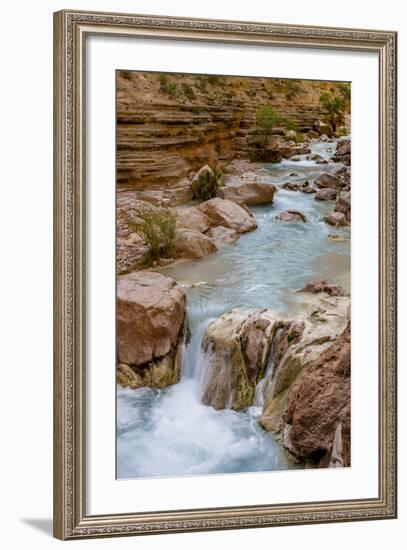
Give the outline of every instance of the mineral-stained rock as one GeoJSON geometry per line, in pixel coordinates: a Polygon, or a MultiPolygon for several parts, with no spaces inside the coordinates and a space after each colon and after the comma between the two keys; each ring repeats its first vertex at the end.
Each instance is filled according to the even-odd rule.
{"type": "Polygon", "coordinates": [[[177,219],[177,228],[187,229],[197,231],[204,233],[208,230],[210,225],[210,221],[208,217],[200,210],[196,207],[192,207],[188,208],[187,207],[183,208],[179,208],[176,213],[177,219]]]}
{"type": "Polygon", "coordinates": [[[289,433],[292,449],[298,456],[312,459],[317,462],[321,462],[327,454],[333,462],[331,465],[350,465],[350,323],[343,333],[325,350],[307,364],[291,391],[286,410],[283,416],[284,422],[290,426],[289,433]],[[341,424],[340,433],[341,445],[339,446],[337,429],[341,424]],[[337,457],[339,451],[341,456],[337,457]]]}
{"type": "Polygon", "coordinates": [[[273,202],[274,193],[276,192],[276,187],[272,184],[253,182],[251,183],[244,183],[240,185],[229,185],[218,189],[217,196],[221,198],[230,200],[238,203],[242,201],[248,206],[253,206],[258,205],[269,204],[273,202]]]}
{"type": "Polygon", "coordinates": [[[183,289],[172,279],[158,273],[142,271],[119,276],[117,282],[117,353],[119,362],[134,367],[146,368],[170,355],[172,367],[176,369],[175,358],[181,341],[185,319],[185,310],[186,301],[183,289]]]}
{"type": "Polygon", "coordinates": [[[211,238],[197,231],[184,229],[176,231],[175,246],[175,256],[179,258],[194,259],[199,259],[217,251],[217,247],[211,238]]]}
{"type": "Polygon", "coordinates": [[[276,217],[277,220],[281,222],[307,222],[307,219],[305,215],[299,211],[290,209],[282,212],[277,216],[276,217]]]}
{"type": "Polygon", "coordinates": [[[330,212],[324,216],[324,221],[327,223],[334,226],[348,226],[349,224],[344,213],[340,212],[330,212]]]}
{"type": "MultiPolygon", "coordinates": [[[[347,464],[346,453],[349,453],[350,441],[349,423],[344,412],[350,405],[350,394],[348,393],[349,369],[346,346],[341,350],[342,337],[338,337],[345,329],[349,321],[349,298],[345,296],[330,296],[325,293],[321,295],[317,294],[308,300],[308,305],[313,304],[316,309],[310,310],[304,320],[290,321],[280,321],[273,337],[273,368],[262,384],[264,402],[262,415],[259,422],[263,428],[274,433],[287,449],[297,457],[321,466],[329,466],[332,457],[332,465],[339,462],[334,456],[338,450],[340,442],[336,433],[337,425],[342,421],[342,448],[348,450],[343,452],[344,459],[343,464],[347,464]],[[336,376],[341,369],[337,369],[335,376],[331,376],[332,372],[330,366],[337,358],[343,367],[343,379],[338,383],[336,376]],[[314,442],[316,447],[306,448],[304,444],[309,435],[314,442]],[[308,405],[314,414],[312,420],[308,417],[308,405]],[[304,394],[309,390],[313,392],[312,400],[304,394]],[[318,403],[320,388],[322,401],[320,409],[318,403]],[[341,407],[336,407],[336,397],[341,403],[341,407]],[[329,428],[324,424],[329,416],[329,428]],[[336,451],[332,453],[335,438],[336,451]],[[339,358],[343,352],[343,361],[339,358]]],[[[325,281],[321,280],[312,283],[316,289],[325,286],[325,281]]]]}
{"type": "Polygon", "coordinates": [[[251,405],[254,399],[256,386],[266,367],[270,351],[272,336],[277,321],[268,310],[255,310],[251,312],[246,312],[239,310],[234,310],[224,315],[209,325],[203,338],[203,349],[207,356],[209,364],[205,380],[203,395],[203,403],[217,409],[230,408],[236,410],[241,410],[251,405]]]}
{"type": "Polygon", "coordinates": [[[235,230],[222,226],[215,226],[207,231],[206,235],[213,241],[218,248],[225,245],[231,244],[240,238],[239,234],[235,230]]]}
{"type": "Polygon", "coordinates": [[[229,228],[233,229],[239,233],[242,233],[254,230],[257,226],[255,219],[250,213],[234,202],[229,200],[218,198],[214,198],[200,204],[199,208],[203,213],[207,215],[210,220],[212,226],[222,225],[229,228]]]}
{"type": "Polygon", "coordinates": [[[314,198],[320,201],[333,200],[335,199],[337,195],[337,191],[336,189],[328,188],[322,188],[317,191],[314,198]]]}

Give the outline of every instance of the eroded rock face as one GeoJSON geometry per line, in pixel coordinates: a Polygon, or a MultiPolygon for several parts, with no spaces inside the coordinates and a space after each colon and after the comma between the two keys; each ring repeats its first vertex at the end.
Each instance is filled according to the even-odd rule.
{"type": "Polygon", "coordinates": [[[253,403],[257,383],[264,372],[270,351],[271,341],[276,322],[272,314],[267,310],[255,310],[251,312],[245,312],[238,310],[234,310],[216,320],[207,328],[203,341],[203,349],[207,355],[209,364],[203,391],[203,403],[218,409],[229,408],[236,410],[244,409],[253,403]]]}
{"type": "Polygon", "coordinates": [[[154,381],[160,380],[160,387],[174,383],[178,380],[180,365],[180,348],[183,338],[185,324],[186,302],[184,291],[174,280],[155,272],[133,272],[117,278],[117,355],[119,364],[124,364],[138,375],[131,378],[122,366],[118,370],[118,383],[124,383],[126,379],[133,388],[140,385],[154,385],[154,381]]]}
{"type": "Polygon", "coordinates": [[[290,209],[282,212],[275,218],[280,222],[307,222],[307,219],[305,215],[299,211],[290,209]]]}
{"type": "Polygon", "coordinates": [[[239,233],[243,233],[254,230],[257,226],[256,222],[252,214],[234,202],[229,200],[218,198],[214,198],[201,204],[198,208],[202,212],[210,219],[211,226],[216,226],[221,225],[228,228],[233,229],[239,233]]]}
{"type": "Polygon", "coordinates": [[[342,334],[326,349],[317,357],[309,362],[292,389],[288,401],[287,407],[283,417],[284,422],[289,426],[289,436],[293,452],[302,457],[311,457],[324,465],[329,457],[328,466],[332,459],[332,466],[343,465],[350,466],[350,323],[342,334]]]}
{"type": "Polygon", "coordinates": [[[177,258],[192,259],[199,259],[209,255],[210,254],[217,251],[217,247],[213,240],[207,236],[197,231],[185,229],[181,229],[176,232],[175,247],[175,255],[177,258]]]}
{"type": "Polygon", "coordinates": [[[250,183],[245,183],[235,186],[220,187],[216,195],[221,198],[230,200],[239,203],[242,201],[248,206],[253,206],[257,205],[270,204],[273,202],[274,193],[276,192],[276,187],[272,184],[254,182],[250,183]]]}

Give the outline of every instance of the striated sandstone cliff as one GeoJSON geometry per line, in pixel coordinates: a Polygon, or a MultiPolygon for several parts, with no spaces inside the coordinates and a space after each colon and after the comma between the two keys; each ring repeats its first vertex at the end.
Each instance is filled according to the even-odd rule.
{"type": "MultiPolygon", "coordinates": [[[[295,81],[261,78],[207,76],[119,71],[117,78],[117,182],[119,190],[131,189],[153,194],[156,190],[168,189],[171,199],[178,203],[186,202],[190,197],[190,178],[204,164],[223,166],[234,157],[248,157],[252,148],[250,138],[253,131],[258,107],[264,104],[273,106],[282,118],[289,117],[302,132],[312,129],[316,121],[324,116],[318,99],[322,90],[334,90],[336,84],[327,82],[295,81]]],[[[275,133],[283,133],[284,128],[276,126],[275,133]]]]}

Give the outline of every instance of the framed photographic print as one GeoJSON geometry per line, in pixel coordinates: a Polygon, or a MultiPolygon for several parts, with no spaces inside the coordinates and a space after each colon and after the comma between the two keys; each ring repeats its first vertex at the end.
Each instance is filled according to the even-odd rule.
{"type": "Polygon", "coordinates": [[[56,12],[54,20],[55,267],[54,292],[54,536],[63,539],[396,518],[396,32],[70,11],[56,12]]]}

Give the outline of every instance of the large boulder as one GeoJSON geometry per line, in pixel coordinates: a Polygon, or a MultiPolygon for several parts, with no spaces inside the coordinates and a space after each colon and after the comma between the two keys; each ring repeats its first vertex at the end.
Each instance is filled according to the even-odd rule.
{"type": "Polygon", "coordinates": [[[346,219],[349,223],[351,220],[351,202],[350,193],[348,192],[342,192],[337,199],[335,209],[336,212],[340,212],[344,214],[346,218],[346,219]]]}
{"type": "Polygon", "coordinates": [[[264,372],[269,358],[272,335],[276,325],[276,320],[269,310],[255,310],[251,312],[245,312],[237,309],[225,314],[209,325],[204,336],[202,346],[209,362],[203,390],[203,403],[218,409],[230,408],[234,410],[240,410],[248,407],[253,404],[257,384],[264,372]]]}
{"type": "Polygon", "coordinates": [[[284,436],[290,450],[300,457],[311,458],[321,466],[350,466],[350,372],[351,368],[350,351],[350,323],[345,330],[330,346],[309,362],[294,386],[291,390],[283,420],[286,424],[284,436]]]}
{"type": "Polygon", "coordinates": [[[208,217],[200,210],[196,207],[185,207],[179,208],[176,212],[177,220],[176,224],[178,228],[186,229],[200,232],[205,233],[209,229],[210,225],[210,221],[208,217]]]}
{"type": "Polygon", "coordinates": [[[336,153],[335,151],[334,160],[338,162],[342,162],[346,166],[351,166],[351,141],[348,139],[342,139],[337,142],[336,153]]]}
{"type": "Polygon", "coordinates": [[[333,211],[335,212],[330,212],[325,215],[324,220],[327,223],[331,225],[336,227],[341,226],[348,226],[349,224],[348,220],[347,220],[345,215],[343,212],[339,212],[333,211]]]}
{"type": "MultiPolygon", "coordinates": [[[[179,379],[180,363],[180,351],[184,335],[186,308],[186,298],[183,290],[173,279],[154,272],[142,272],[132,272],[132,273],[118,277],[117,284],[116,328],[117,332],[117,355],[119,364],[126,365],[139,375],[142,385],[147,385],[154,378],[149,370],[154,367],[158,369],[161,387],[175,382],[179,379]]],[[[118,381],[124,384],[123,366],[118,373],[118,381]]]]}
{"type": "Polygon", "coordinates": [[[326,187],[328,188],[323,188],[318,190],[315,195],[315,200],[322,201],[331,200],[335,200],[335,199],[337,195],[337,190],[330,188],[326,187]]]}
{"type": "Polygon", "coordinates": [[[210,220],[211,226],[221,225],[228,228],[233,229],[239,233],[242,233],[254,230],[257,226],[256,222],[252,214],[234,202],[226,199],[215,198],[202,203],[199,207],[200,211],[204,213],[210,220]]]}
{"type": "Polygon", "coordinates": [[[276,216],[276,219],[280,222],[307,222],[307,218],[306,217],[302,212],[295,210],[290,209],[280,213],[280,214],[276,216]]]}
{"type": "Polygon", "coordinates": [[[222,226],[216,226],[209,229],[206,234],[215,244],[218,248],[225,245],[231,244],[240,238],[239,234],[235,230],[222,226]]]}
{"type": "Polygon", "coordinates": [[[257,205],[270,204],[273,202],[274,193],[276,192],[276,187],[272,184],[253,182],[251,183],[244,183],[240,185],[231,185],[219,188],[217,195],[218,197],[236,202],[239,204],[242,200],[247,206],[253,206],[257,205]]]}
{"type": "Polygon", "coordinates": [[[177,258],[194,259],[199,259],[207,256],[212,253],[217,251],[217,247],[211,238],[197,231],[185,229],[177,230],[175,241],[175,255],[177,258]]]}
{"type": "Polygon", "coordinates": [[[343,184],[342,179],[338,176],[333,174],[327,173],[325,173],[316,178],[315,183],[318,188],[329,188],[338,189],[342,188],[343,184]]]}
{"type": "MultiPolygon", "coordinates": [[[[265,429],[274,433],[286,449],[299,459],[320,466],[328,466],[347,465],[350,434],[348,429],[346,409],[350,407],[350,394],[348,393],[349,371],[347,340],[341,336],[348,325],[350,304],[349,297],[340,295],[330,295],[325,292],[326,283],[323,279],[314,281],[305,287],[304,291],[309,293],[303,305],[305,316],[295,321],[280,321],[273,337],[272,369],[268,368],[266,377],[261,385],[264,402],[262,414],[259,423],[265,429]],[[338,434],[338,424],[345,428],[338,434]],[[340,380],[340,371],[343,366],[343,376],[340,380]]],[[[304,299],[299,292],[298,300],[304,299]]]]}

